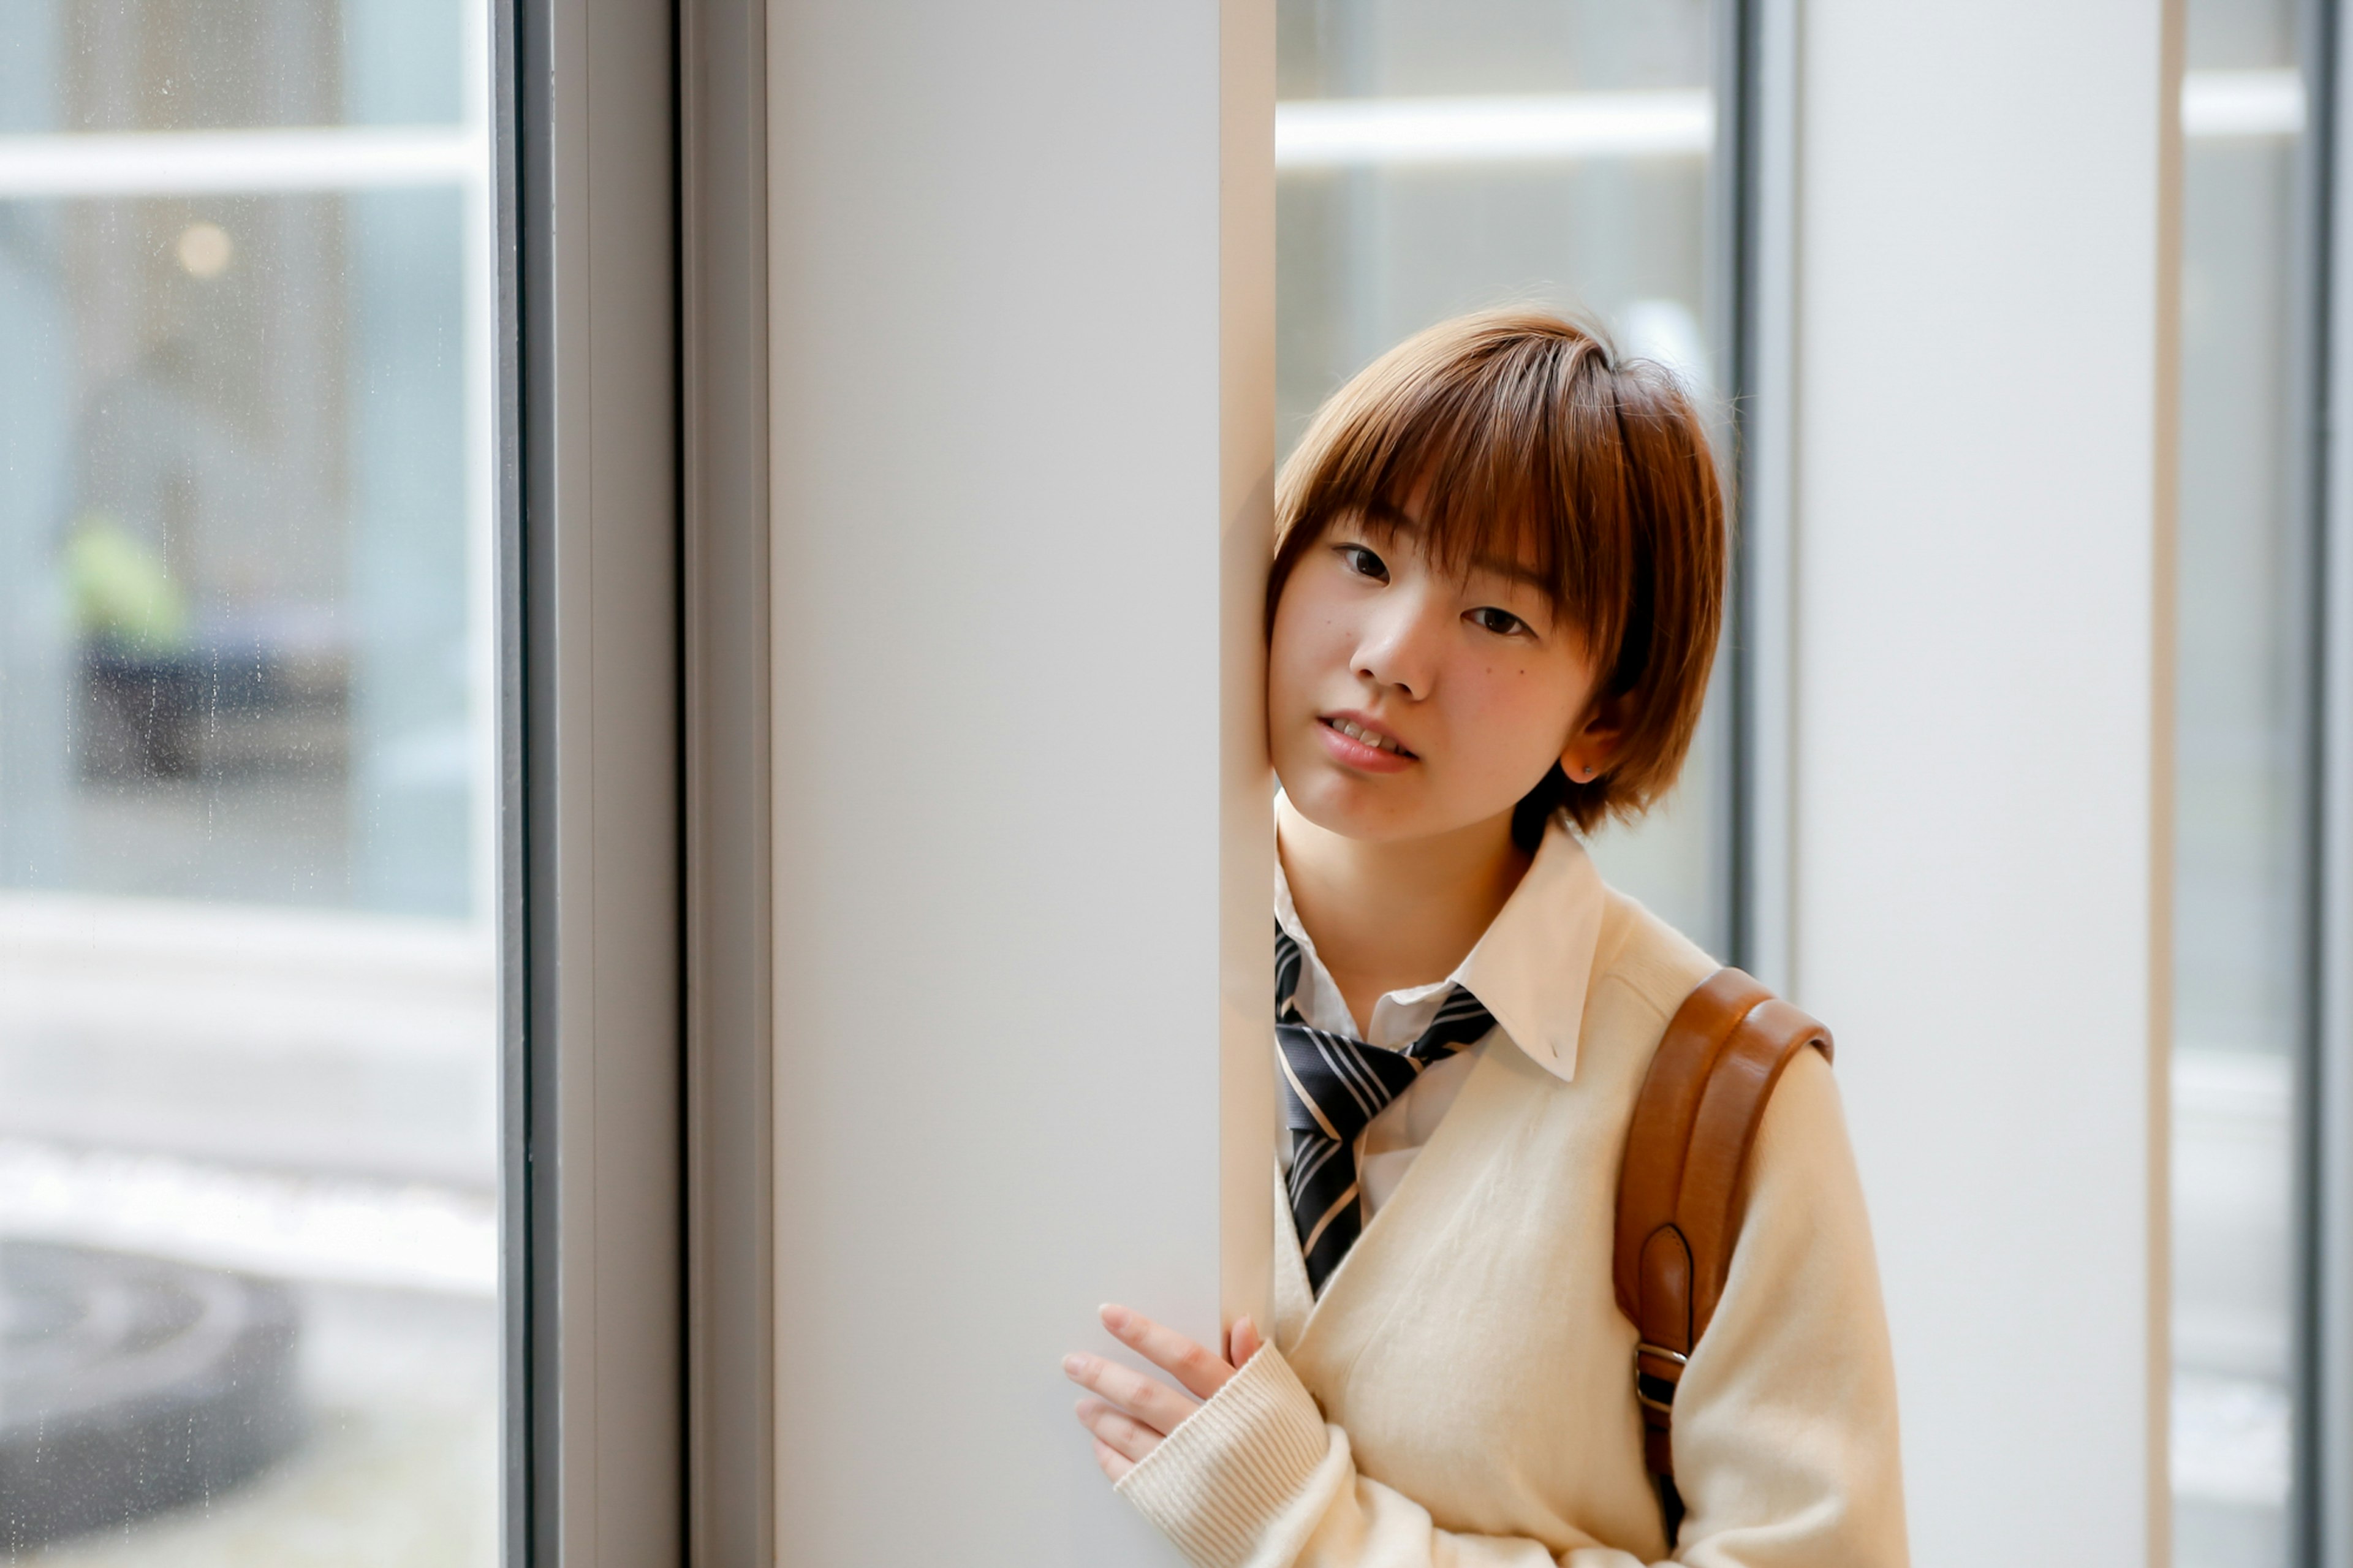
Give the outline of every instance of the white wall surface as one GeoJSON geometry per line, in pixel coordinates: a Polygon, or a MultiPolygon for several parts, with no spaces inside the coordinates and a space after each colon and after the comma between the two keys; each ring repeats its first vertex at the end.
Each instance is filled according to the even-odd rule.
{"type": "MultiPolygon", "coordinates": [[[[1266,798],[1254,725],[1220,726],[1220,679],[1255,685],[1248,646],[1221,668],[1221,538],[1262,571],[1271,420],[1271,235],[1238,233],[1234,203],[1271,202],[1271,27],[1221,38],[1219,6],[1170,0],[793,0],[770,10],[777,879],[778,1538],[786,1564],[1101,1564],[1174,1560],[1097,1473],[1058,1363],[1070,1348],[1109,1349],[1092,1309],[1117,1298],[1208,1339],[1219,1326],[1220,796],[1256,803],[1225,871],[1266,957],[1266,798]],[[1220,190],[1220,84],[1265,98],[1266,134],[1220,190]],[[1236,310],[1263,318],[1220,337],[1236,310]]],[[[1270,1078],[1261,978],[1252,1072],[1270,1078]]],[[[1255,644],[1256,615],[1224,617],[1255,644]]],[[[1265,1161],[1251,1171],[1263,1226],[1265,1161]]]]}
{"type": "Polygon", "coordinates": [[[2166,889],[2151,821],[2164,807],[2158,765],[2170,458],[2160,437],[2172,310],[2162,167],[2169,6],[2114,0],[1915,5],[1809,0],[1803,28],[1798,362],[1795,994],[1839,1033],[1840,1065],[1880,1241],[1898,1359],[1915,1551],[1919,1564],[2160,1562],[2162,1399],[2160,1163],[2150,1157],[2162,1100],[2152,911],[2166,889]]]}

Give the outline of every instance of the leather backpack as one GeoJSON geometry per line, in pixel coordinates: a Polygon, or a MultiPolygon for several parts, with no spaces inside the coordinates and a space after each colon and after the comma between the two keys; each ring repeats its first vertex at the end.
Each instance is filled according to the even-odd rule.
{"type": "Polygon", "coordinates": [[[1726,966],[1693,991],[1670,1023],[1645,1077],[1631,1121],[1618,1194],[1613,1276],[1620,1306],[1639,1330],[1633,1373],[1644,1429],[1645,1460],[1658,1490],[1672,1548],[1684,1510],[1674,1483],[1672,1442],[1673,1403],[1683,1372],[1714,1313],[1726,1280],[1745,1205],[1746,1166],[1774,1086],[1798,1051],[1810,1046],[1831,1057],[1832,1038],[1821,1024],[1776,997],[1750,975],[1726,966]]]}

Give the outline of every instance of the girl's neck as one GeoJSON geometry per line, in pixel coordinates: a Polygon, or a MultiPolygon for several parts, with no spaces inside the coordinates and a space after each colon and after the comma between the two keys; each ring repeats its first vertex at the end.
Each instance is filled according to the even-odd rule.
{"type": "Polygon", "coordinates": [[[1512,840],[1510,814],[1433,837],[1379,843],[1345,838],[1310,823],[1284,800],[1278,813],[1278,850],[1295,908],[1325,967],[1339,988],[1361,1035],[1367,1031],[1374,1003],[1388,992],[1442,980],[1460,964],[1509,899],[1531,862],[1512,840]]]}

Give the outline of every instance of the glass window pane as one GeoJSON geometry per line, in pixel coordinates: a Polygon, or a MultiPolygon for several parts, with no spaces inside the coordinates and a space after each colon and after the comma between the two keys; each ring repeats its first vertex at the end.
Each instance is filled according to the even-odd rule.
{"type": "Polygon", "coordinates": [[[2310,498],[2295,480],[2305,459],[2296,293],[2304,96],[2293,0],[2191,0],[2186,89],[2177,743],[2173,1238],[2175,1561],[2184,1568],[2254,1568],[2288,1562],[2296,1289],[2294,1072],[2303,1023],[2303,803],[2308,758],[2305,643],[2310,498]]]}
{"type": "MultiPolygon", "coordinates": [[[[1638,6],[1597,0],[1280,0],[1278,6],[1278,400],[1282,450],[1289,452],[1318,403],[1384,349],[1431,322],[1481,307],[1529,302],[1599,319],[1624,350],[1667,363],[1713,399],[1725,324],[1711,318],[1717,253],[1711,224],[1717,14],[1715,0],[1662,0],[1638,6]]],[[[1605,829],[1593,847],[1606,876],[1698,940],[1723,951],[1728,939],[1723,819],[1728,740],[1721,694],[1712,704],[1681,787],[1639,827],[1605,829]]]]}
{"type": "Polygon", "coordinates": [[[0,40],[0,1550],[42,1564],[486,1564],[497,1552],[500,1388],[492,553],[487,11],[473,0],[24,0],[0,40]]]}

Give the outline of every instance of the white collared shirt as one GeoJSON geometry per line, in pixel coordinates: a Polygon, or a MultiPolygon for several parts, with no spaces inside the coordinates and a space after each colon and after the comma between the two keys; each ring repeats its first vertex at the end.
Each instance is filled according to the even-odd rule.
{"type": "MultiPolygon", "coordinates": [[[[1366,1041],[1380,1049],[1403,1050],[1426,1029],[1451,990],[1458,984],[1472,992],[1497,1020],[1487,1038],[1430,1068],[1366,1126],[1357,1144],[1358,1178],[1366,1220],[1388,1200],[1454,1100],[1478,1056],[1503,1038],[1564,1082],[1574,1077],[1579,1026],[1603,913],[1603,883],[1564,815],[1550,822],[1526,874],[1468,955],[1445,979],[1386,994],[1375,1003],[1366,1041]]],[[[1299,918],[1278,855],[1274,901],[1277,922],[1299,945],[1303,960],[1297,1003],[1306,1023],[1317,1029],[1356,1037],[1356,1024],[1299,918]]],[[[1278,826],[1296,815],[1285,796],[1277,796],[1278,826]]],[[[1279,1141],[1287,1174],[1290,1143],[1279,1141]]]]}

